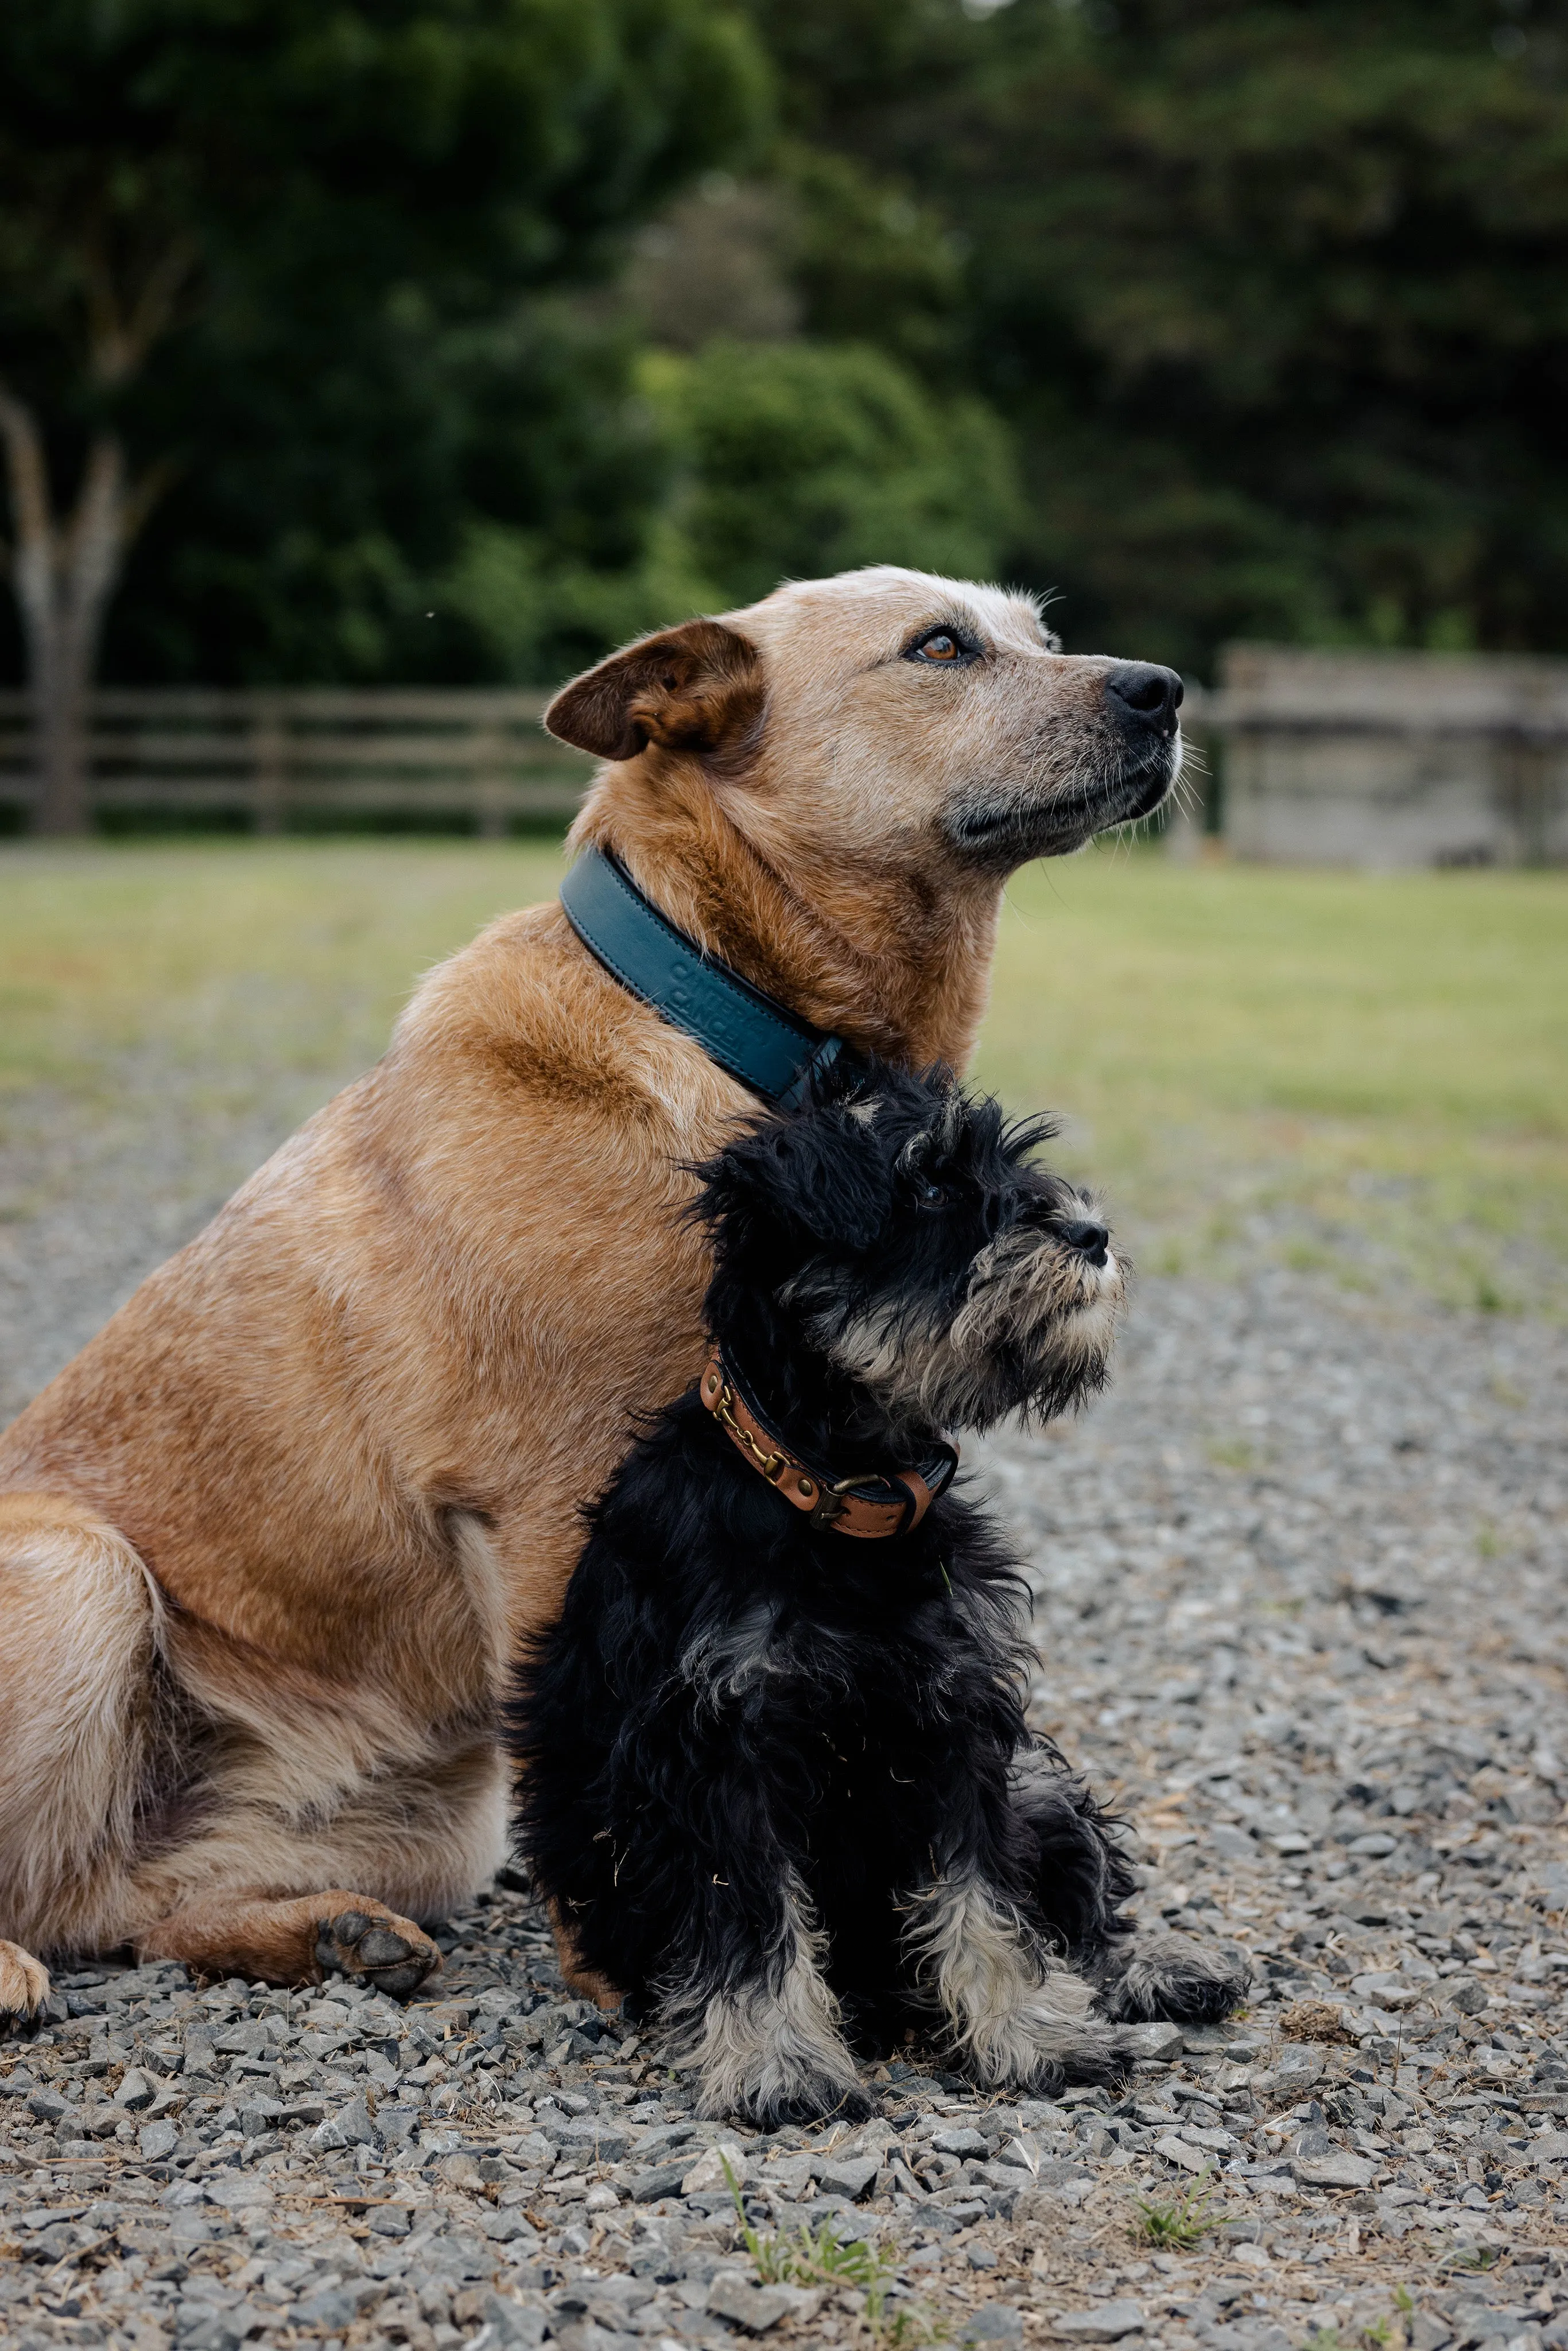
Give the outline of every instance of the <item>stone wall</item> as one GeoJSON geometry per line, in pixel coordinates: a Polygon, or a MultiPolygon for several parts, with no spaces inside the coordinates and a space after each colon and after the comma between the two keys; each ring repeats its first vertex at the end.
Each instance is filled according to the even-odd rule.
{"type": "MultiPolygon", "coordinates": [[[[1192,695],[1188,732],[1222,773],[1222,832],[1234,855],[1248,860],[1386,869],[1468,864],[1524,865],[1568,862],[1568,661],[1536,656],[1452,655],[1286,648],[1242,644],[1227,649],[1218,689],[1192,695]]],[[[1172,852],[1191,852],[1202,817],[1201,807],[1172,830],[1172,852]]]]}

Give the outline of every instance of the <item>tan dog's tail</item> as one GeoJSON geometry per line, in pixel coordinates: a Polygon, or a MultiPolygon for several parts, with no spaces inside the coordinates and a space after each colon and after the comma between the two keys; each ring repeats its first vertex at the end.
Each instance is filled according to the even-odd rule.
{"type": "Polygon", "coordinates": [[[115,1530],[69,1500],[43,1494],[0,1495],[0,1934],[40,1949],[92,1948],[116,1907],[133,1854],[136,1805],[147,1760],[162,1599],[137,1552],[115,1530]]]}

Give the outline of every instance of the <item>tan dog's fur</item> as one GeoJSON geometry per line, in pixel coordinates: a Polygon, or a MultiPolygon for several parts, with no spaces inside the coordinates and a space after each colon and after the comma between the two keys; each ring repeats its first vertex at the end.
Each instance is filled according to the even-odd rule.
{"type": "MultiPolygon", "coordinates": [[[[418,1927],[487,1882],[506,1851],[507,1788],[495,1725],[516,1645],[554,1614],[581,1541],[578,1513],[623,1451],[632,1411],[678,1394],[701,1366],[702,1250],[677,1220],[692,1162],[757,1107],[699,1049],[605,974],[551,903],[498,921],[420,987],[384,1060],[287,1142],[194,1241],[154,1275],[0,1440],[0,2009],[37,2003],[41,1953],[119,1947],[293,1981],[355,1954],[318,1938],[345,1910],[386,1926],[423,1966],[434,1953],[418,1927]]],[[[890,569],[789,587],[725,622],[692,622],[612,659],[557,698],[551,726],[607,758],[574,837],[611,844],[673,921],[816,1024],[915,1064],[967,1062],[983,1009],[1004,875],[1023,856],[1070,847],[1162,795],[1170,773],[1139,766],[1105,711],[1104,662],[1060,656],[1024,599],[890,569]],[[967,627],[984,657],[949,669],[905,654],[923,626],[967,627]],[[982,803],[1019,820],[977,850],[959,820],[982,803]]]]}

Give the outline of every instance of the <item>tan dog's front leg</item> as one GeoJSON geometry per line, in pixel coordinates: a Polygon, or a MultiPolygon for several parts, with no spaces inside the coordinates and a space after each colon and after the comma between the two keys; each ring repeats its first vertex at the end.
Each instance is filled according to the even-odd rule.
{"type": "Polygon", "coordinates": [[[33,2017],[49,1997],[50,1980],[47,1970],[34,1956],[14,1941],[0,1939],[0,2030],[12,2016],[33,2017]]]}
{"type": "Polygon", "coordinates": [[[234,1974],[286,1985],[319,1982],[329,1970],[357,1978],[399,1998],[412,1993],[442,1962],[439,1949],[417,1925],[369,1897],[340,1889],[290,1898],[220,1896],[186,1907],[160,1921],[136,1940],[139,1959],[178,1959],[206,1977],[234,1974]]]}

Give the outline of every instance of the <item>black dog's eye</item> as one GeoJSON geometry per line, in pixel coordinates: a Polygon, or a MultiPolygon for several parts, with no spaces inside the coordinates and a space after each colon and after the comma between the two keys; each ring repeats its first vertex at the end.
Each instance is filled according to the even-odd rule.
{"type": "Polygon", "coordinates": [[[929,632],[908,649],[906,658],[936,666],[962,666],[974,658],[975,648],[963,637],[954,631],[946,628],[937,628],[929,632]]]}
{"type": "Polygon", "coordinates": [[[921,1178],[916,1181],[915,1195],[918,1205],[924,1208],[936,1209],[947,1206],[952,1196],[949,1188],[942,1184],[921,1178]]]}

